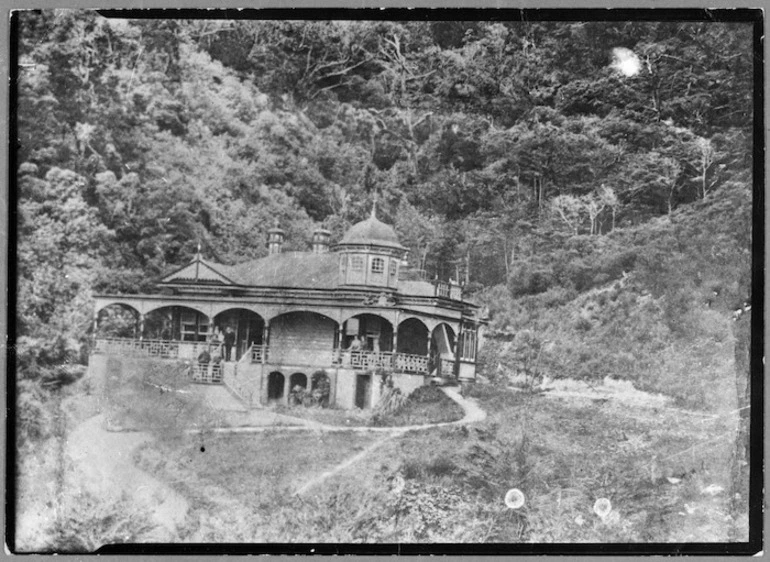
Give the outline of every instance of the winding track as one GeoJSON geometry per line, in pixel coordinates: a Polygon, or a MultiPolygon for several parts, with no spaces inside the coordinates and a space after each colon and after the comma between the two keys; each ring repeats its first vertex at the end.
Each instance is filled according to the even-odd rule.
{"type": "MultiPolygon", "coordinates": [[[[124,432],[107,429],[103,415],[98,415],[83,422],[69,435],[66,448],[68,456],[74,464],[77,481],[72,487],[72,492],[87,491],[98,497],[113,501],[126,497],[149,512],[158,526],[157,540],[163,541],[172,540],[176,533],[177,526],[182,524],[188,510],[187,500],[168,486],[132,463],[131,454],[138,447],[152,438],[145,432],[124,432]]],[[[345,432],[378,433],[383,435],[363,450],[306,482],[294,492],[294,496],[303,494],[334,475],[345,470],[388,441],[407,432],[449,426],[464,425],[481,421],[486,418],[486,414],[474,401],[462,397],[456,389],[443,387],[442,391],[463,408],[465,416],[458,421],[395,427],[348,427],[334,426],[282,416],[265,417],[261,422],[269,424],[240,427],[222,427],[206,430],[190,430],[190,433],[208,432],[232,434],[284,431],[345,432]],[[284,425],[292,420],[298,425],[284,425]]]]}

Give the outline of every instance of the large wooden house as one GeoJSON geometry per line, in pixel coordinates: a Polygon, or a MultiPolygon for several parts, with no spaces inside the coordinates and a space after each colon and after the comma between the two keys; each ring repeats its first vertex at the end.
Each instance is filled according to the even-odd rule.
{"type": "Polygon", "coordinates": [[[278,226],[268,232],[268,256],[232,266],[213,263],[198,254],[193,261],[159,281],[156,294],[128,295],[97,295],[94,319],[96,338],[91,363],[113,356],[139,356],[189,362],[192,376],[200,382],[223,383],[252,407],[287,400],[291,391],[324,383],[331,406],[367,408],[377,403],[385,379],[407,393],[437,377],[471,381],[475,379],[478,334],[481,323],[476,305],[464,300],[459,283],[409,279],[402,270],[406,253],[393,228],[378,220],[373,209],[371,217],[351,227],[337,245],[330,249],[330,232],[316,230],[310,252],[282,252],[285,234],[278,226]],[[116,306],[136,311],[134,338],[107,337],[98,325],[111,308],[116,306]],[[199,362],[203,350],[211,356],[227,354],[219,334],[229,332],[230,360],[199,362]]]}

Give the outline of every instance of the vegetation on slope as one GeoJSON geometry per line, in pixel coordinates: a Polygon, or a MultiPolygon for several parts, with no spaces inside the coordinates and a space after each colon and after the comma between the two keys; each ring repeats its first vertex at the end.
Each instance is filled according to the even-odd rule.
{"type": "MultiPolygon", "coordinates": [[[[415,268],[432,277],[461,279],[467,292],[490,311],[490,335],[482,349],[483,376],[501,389],[522,377],[532,382],[564,376],[594,381],[611,375],[675,397],[683,407],[714,410],[723,395],[745,397],[746,361],[735,371],[733,347],[746,350],[747,330],[733,336],[732,311],[750,298],[753,64],[751,24],[716,22],[561,22],[120,20],[105,18],[94,12],[49,10],[14,14],[19,24],[17,192],[17,435],[23,452],[60,437],[56,405],[82,372],[92,328],[92,293],[99,291],[144,291],[165,272],[190,260],[200,243],[205,256],[227,264],[265,255],[264,236],[277,216],[288,233],[287,249],[306,249],[315,226],[324,225],[336,236],[367,214],[375,197],[381,218],[394,224],[415,268]],[[638,72],[630,74],[614,47],[634,52],[638,72]]],[[[121,315],[112,314],[109,329],[121,330],[121,315]]]]}

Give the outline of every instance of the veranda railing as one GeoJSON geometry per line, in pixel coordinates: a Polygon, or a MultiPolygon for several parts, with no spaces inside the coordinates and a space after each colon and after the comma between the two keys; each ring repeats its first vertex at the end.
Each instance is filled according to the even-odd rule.
{"type": "MultiPolygon", "coordinates": [[[[243,355],[238,363],[261,363],[271,361],[281,363],[307,364],[320,367],[338,366],[364,370],[385,369],[392,369],[398,372],[414,374],[428,374],[428,357],[421,355],[376,351],[354,351],[294,349],[276,350],[264,345],[253,344],[243,355]]],[[[197,366],[197,359],[203,351],[208,351],[211,359],[222,356],[222,343],[169,341],[165,340],[136,340],[124,338],[102,338],[96,340],[93,352],[102,354],[144,356],[168,359],[187,359],[197,366]]],[[[221,378],[221,374],[203,374],[202,369],[196,366],[195,377],[207,380],[221,378]]],[[[453,362],[442,358],[441,373],[453,373],[453,362]]]]}

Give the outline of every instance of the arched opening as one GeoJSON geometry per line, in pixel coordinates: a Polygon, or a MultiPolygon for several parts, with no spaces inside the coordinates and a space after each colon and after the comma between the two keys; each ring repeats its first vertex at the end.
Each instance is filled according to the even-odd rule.
{"type": "Polygon", "coordinates": [[[271,320],[269,330],[270,362],[279,364],[304,365],[331,365],[333,361],[337,329],[337,323],[330,318],[318,313],[307,311],[294,311],[277,316],[271,320]]]}
{"type": "Polygon", "coordinates": [[[261,316],[250,310],[239,308],[222,311],[214,317],[213,338],[223,343],[226,360],[239,360],[250,348],[253,344],[262,345],[265,322],[261,316]]]}
{"type": "Polygon", "coordinates": [[[278,400],[283,398],[285,380],[284,375],[280,372],[275,371],[270,373],[268,376],[268,381],[267,394],[268,400],[278,400]]]}
{"type": "Polygon", "coordinates": [[[144,338],[151,339],[169,341],[198,342],[206,342],[210,333],[210,322],[208,316],[197,310],[182,306],[166,306],[150,311],[145,315],[144,330],[144,338]]]}
{"type": "Polygon", "coordinates": [[[428,370],[431,375],[446,377],[454,376],[455,351],[456,337],[455,333],[452,327],[445,323],[442,323],[435,327],[431,335],[430,349],[428,363],[428,370]]]}
{"type": "Polygon", "coordinates": [[[414,355],[427,356],[428,352],[429,331],[426,325],[421,321],[415,318],[410,318],[400,323],[398,327],[397,346],[397,352],[407,354],[414,355]]]}
{"type": "Polygon", "coordinates": [[[315,403],[316,403],[325,408],[329,406],[329,403],[331,391],[331,382],[327,372],[320,370],[313,373],[311,380],[311,392],[315,403]]]}
{"type": "Polygon", "coordinates": [[[293,392],[296,387],[300,387],[303,389],[307,389],[307,377],[304,373],[299,372],[293,373],[290,377],[290,388],[293,392]]]}
{"type": "Polygon", "coordinates": [[[97,313],[97,317],[94,336],[97,338],[124,338],[139,339],[141,335],[140,314],[137,310],[127,304],[119,303],[114,303],[104,307],[97,313]]]}
{"type": "Polygon", "coordinates": [[[360,314],[350,318],[343,323],[342,338],[342,349],[357,351],[389,352],[393,350],[393,326],[386,318],[372,314],[360,314]]]}
{"type": "Polygon", "coordinates": [[[290,405],[298,405],[303,404],[307,400],[306,396],[307,386],[307,377],[304,373],[298,372],[292,374],[289,379],[289,401],[290,405]]]}

